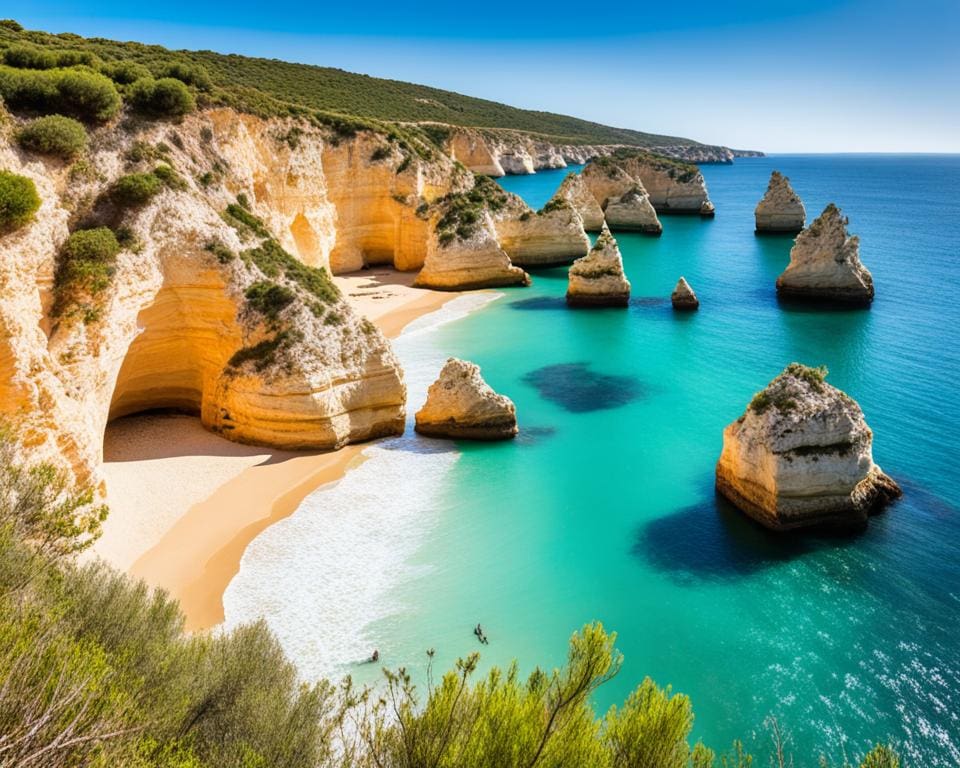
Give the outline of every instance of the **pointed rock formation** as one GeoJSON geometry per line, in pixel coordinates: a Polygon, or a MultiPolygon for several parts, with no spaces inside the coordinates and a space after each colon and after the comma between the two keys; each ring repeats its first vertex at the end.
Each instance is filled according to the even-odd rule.
{"type": "Polygon", "coordinates": [[[479,366],[456,358],[449,358],[436,381],[430,386],[425,404],[415,415],[415,431],[426,436],[457,439],[492,440],[510,439],[518,433],[515,405],[509,398],[498,394],[483,380],[479,366]]]}
{"type": "Polygon", "coordinates": [[[606,209],[609,199],[617,199],[639,184],[638,180],[632,176],[609,157],[594,158],[588,163],[580,174],[583,184],[593,197],[601,209],[606,209]]]}
{"type": "Polygon", "coordinates": [[[791,298],[818,300],[850,305],[869,306],[875,296],[872,276],[859,260],[859,238],[848,234],[846,226],[848,222],[834,203],[830,203],[816,220],[798,236],[790,254],[790,264],[776,281],[778,295],[791,298]]]}
{"type": "Polygon", "coordinates": [[[566,299],[569,306],[593,307],[602,306],[620,306],[624,307],[628,305],[631,286],[624,273],[622,258],[616,241],[605,226],[597,241],[588,255],[574,262],[569,271],[566,299]]]}
{"type": "Polygon", "coordinates": [[[775,169],[771,175],[767,190],[755,209],[756,233],[798,233],[803,229],[805,222],[805,209],[803,203],[790,184],[788,179],[775,169]]]}
{"type": "Polygon", "coordinates": [[[662,231],[662,226],[645,190],[639,185],[633,187],[620,197],[609,201],[604,212],[607,225],[612,231],[638,231],[650,234],[660,235],[662,231]]]}
{"type": "Polygon", "coordinates": [[[697,310],[699,306],[699,301],[696,295],[688,283],[682,275],[678,281],[674,290],[671,295],[671,301],[672,305],[675,310],[697,310]]]}
{"type": "Polygon", "coordinates": [[[577,173],[569,173],[548,204],[548,206],[556,200],[567,200],[580,215],[585,231],[601,231],[604,221],[604,214],[602,208],[588,188],[582,175],[577,173]]]}
{"type": "Polygon", "coordinates": [[[869,514],[902,495],[899,486],[872,461],[872,434],[856,401],[824,381],[826,371],[792,363],[752,400],[745,413],[723,431],[723,450],[716,468],[716,489],[752,518],[775,531],[823,525],[847,528],[863,527],[869,514]]]}

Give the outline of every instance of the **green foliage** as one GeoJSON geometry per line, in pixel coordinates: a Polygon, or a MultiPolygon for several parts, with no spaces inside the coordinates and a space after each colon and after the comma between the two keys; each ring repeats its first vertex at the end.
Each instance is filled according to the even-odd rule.
{"type": "MultiPolygon", "coordinates": [[[[228,205],[223,215],[225,221],[236,229],[242,235],[263,237],[270,237],[270,234],[259,218],[249,212],[246,206],[238,203],[228,205]]],[[[238,202],[240,198],[238,195],[238,202]]]]}
{"type": "Polygon", "coordinates": [[[562,198],[552,198],[537,212],[540,216],[571,207],[568,201],[562,198]]]}
{"type": "Polygon", "coordinates": [[[262,280],[251,285],[245,292],[245,296],[250,307],[264,316],[270,324],[276,324],[280,313],[296,300],[296,294],[290,288],[270,281],[262,280]]]}
{"type": "Polygon", "coordinates": [[[196,107],[196,101],[190,90],[181,80],[170,77],[165,77],[158,80],[150,78],[145,78],[138,80],[130,86],[129,95],[130,102],[137,110],[156,117],[179,117],[194,111],[196,107]]]}
{"type": "Polygon", "coordinates": [[[40,206],[41,202],[34,183],[31,179],[8,171],[0,170],[0,235],[16,230],[31,221],[34,215],[40,206]]]}
{"type": "Polygon", "coordinates": [[[109,190],[110,197],[119,204],[126,206],[139,206],[146,203],[163,189],[163,181],[158,176],[152,173],[133,173],[122,176],[115,181],[109,190]]]}
{"type": "Polygon", "coordinates": [[[236,258],[236,254],[221,242],[217,241],[208,243],[204,246],[205,250],[211,253],[216,257],[220,264],[226,264],[232,261],[236,258]]]}
{"type": "Polygon", "coordinates": [[[339,299],[340,293],[326,269],[313,267],[304,264],[287,252],[271,237],[261,243],[258,247],[246,250],[240,255],[250,260],[269,278],[284,277],[324,303],[332,303],[339,299]]]}
{"type": "Polygon", "coordinates": [[[900,768],[900,760],[898,754],[891,748],[885,745],[877,745],[867,754],[861,763],[860,768],[900,768]]]}
{"type": "Polygon", "coordinates": [[[375,148],[370,157],[371,162],[378,162],[390,157],[391,153],[390,148],[384,145],[380,145],[375,148]]]}
{"type": "Polygon", "coordinates": [[[227,363],[230,368],[239,369],[247,363],[252,362],[256,371],[261,373],[276,362],[278,352],[286,348],[299,339],[299,335],[294,332],[288,330],[278,332],[272,337],[263,340],[254,345],[243,347],[233,354],[227,363]]]}
{"type": "Polygon", "coordinates": [[[65,160],[70,160],[83,152],[87,144],[87,133],[83,125],[74,119],[60,115],[49,115],[32,121],[17,132],[16,137],[19,144],[27,150],[59,157],[65,160]]]}
{"type": "Polygon", "coordinates": [[[648,678],[629,696],[622,709],[612,708],[607,715],[605,735],[613,757],[612,765],[624,768],[686,768],[690,754],[688,738],[693,725],[693,714],[689,699],[679,694],[671,696],[670,688],[660,689],[648,678]]]}
{"type": "Polygon", "coordinates": [[[80,303],[80,309],[87,312],[87,319],[94,319],[93,308],[81,302],[84,296],[96,297],[109,285],[114,273],[116,256],[122,248],[110,228],[102,227],[91,229],[79,230],[71,234],[61,250],[55,287],[57,294],[56,310],[58,314],[65,314],[66,308],[80,303]]]}
{"type": "MultiPolygon", "coordinates": [[[[754,395],[748,407],[752,411],[760,416],[772,407],[783,413],[789,413],[797,408],[797,403],[795,397],[798,393],[789,384],[791,379],[800,380],[816,393],[822,393],[828,370],[825,366],[811,367],[795,362],[789,365],[763,390],[754,395]]],[[[843,444],[837,444],[836,451],[849,450],[850,446],[843,444]]]]}
{"type": "Polygon", "coordinates": [[[470,238],[476,231],[485,211],[497,212],[505,206],[507,201],[507,193],[493,180],[483,176],[477,176],[473,187],[466,192],[448,195],[440,201],[444,213],[437,224],[438,239],[441,245],[447,245],[455,239],[465,240],[470,238]]]}
{"type": "Polygon", "coordinates": [[[207,71],[202,65],[183,60],[177,60],[164,65],[160,70],[158,74],[161,79],[175,79],[185,84],[194,86],[199,90],[208,91],[212,86],[212,81],[207,71]]]}
{"type": "Polygon", "coordinates": [[[121,98],[112,81],[98,73],[83,69],[26,70],[0,66],[0,95],[10,108],[31,110],[47,114],[54,113],[69,115],[88,122],[103,122],[115,116],[120,109],[121,98]]]}
{"type": "Polygon", "coordinates": [[[151,71],[146,67],[133,61],[114,61],[106,63],[102,66],[101,71],[116,83],[123,85],[128,85],[142,79],[151,77],[151,71]]]}

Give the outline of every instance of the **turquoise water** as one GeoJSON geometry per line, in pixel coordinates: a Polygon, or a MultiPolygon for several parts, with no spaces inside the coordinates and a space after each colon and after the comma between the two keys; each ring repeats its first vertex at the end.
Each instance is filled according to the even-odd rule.
{"type": "MultiPolygon", "coordinates": [[[[224,600],[228,626],[264,615],[305,677],[351,673],[365,683],[381,678],[377,666],[355,663],[377,647],[386,666],[406,666],[423,682],[427,648],[435,648],[435,668],[447,669],[457,657],[479,649],[485,665],[518,659],[523,669],[563,664],[569,633],[595,619],[617,632],[625,667],[596,699],[599,710],[620,701],[647,675],[691,696],[696,713],[695,736],[720,749],[740,737],[766,758],[769,738],[763,722],[773,714],[788,733],[800,767],[860,756],[872,740],[893,740],[916,768],[960,765],[960,414],[956,403],[960,370],[960,157],[780,156],[704,167],[717,218],[665,217],[663,237],[618,236],[633,294],[629,309],[567,311],[565,269],[536,272],[531,288],[505,290],[499,299],[462,317],[484,294],[458,299],[397,341],[414,412],[447,354],[477,361],[490,384],[516,401],[522,432],[513,443],[454,445],[407,435],[368,447],[365,462],[338,484],[313,493],[293,516],[268,529],[250,546],[224,600]],[[875,434],[874,457],[905,488],[905,498],[853,538],[769,535],[714,496],[713,475],[724,426],[741,414],[751,395],[793,360],[830,367],[830,380],[859,400],[875,434]],[[814,216],[832,199],[848,214],[878,288],[873,309],[830,312],[778,305],[773,283],[788,261],[791,237],[754,237],[753,209],[774,167],[788,174],[814,216]],[[682,273],[702,299],[699,313],[675,316],[667,298],[682,273]],[[491,641],[479,647],[471,631],[479,620],[491,641]]],[[[502,180],[537,208],[551,196],[566,170],[502,180]]]]}
{"type": "MultiPolygon", "coordinates": [[[[377,627],[389,655],[413,666],[426,647],[436,647],[440,667],[475,647],[469,629],[480,620],[492,642],[482,649],[486,661],[560,664],[569,632],[594,618],[617,631],[625,667],[596,702],[602,707],[621,700],[646,674],[693,697],[697,736],[718,747],[740,736],[762,751],[769,742],[762,721],[773,714],[789,733],[800,765],[815,765],[819,753],[835,761],[860,754],[871,739],[893,739],[916,766],[960,765],[960,417],[956,405],[960,367],[960,157],[769,157],[704,168],[717,219],[666,217],[661,239],[625,234],[618,238],[634,294],[629,310],[568,311],[563,304],[565,269],[536,273],[532,288],[511,290],[487,308],[439,331],[439,347],[480,364],[491,386],[515,399],[523,431],[513,444],[462,444],[463,456],[443,482],[444,511],[415,557],[428,573],[397,590],[395,597],[407,609],[377,627]],[[751,395],[792,360],[830,367],[830,381],[858,398],[875,433],[875,459],[905,487],[906,498],[852,539],[768,535],[714,497],[712,476],[724,426],[740,414],[751,395]],[[830,312],[780,307],[773,282],[788,260],[791,237],[754,237],[752,211],[774,167],[786,172],[814,216],[832,199],[842,206],[862,240],[862,257],[876,279],[877,298],[872,310],[830,312]],[[666,298],[683,273],[703,302],[698,314],[675,316],[666,298]]],[[[503,184],[538,206],[549,197],[564,173],[505,179],[503,184]]]]}

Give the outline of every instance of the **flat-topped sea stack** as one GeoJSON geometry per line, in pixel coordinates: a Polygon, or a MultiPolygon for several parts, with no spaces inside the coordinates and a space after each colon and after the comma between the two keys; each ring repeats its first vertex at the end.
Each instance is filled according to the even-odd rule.
{"type": "Polygon", "coordinates": [[[806,215],[803,203],[790,184],[788,179],[775,169],[771,175],[767,190],[755,209],[756,233],[776,233],[797,234],[804,228],[806,215]]]}
{"type": "Polygon", "coordinates": [[[604,212],[607,225],[612,231],[636,231],[649,234],[660,235],[663,229],[661,224],[646,192],[639,186],[634,186],[618,198],[614,198],[609,201],[604,212]]]}
{"type": "Polygon", "coordinates": [[[649,196],[651,203],[658,214],[691,214],[712,217],[715,209],[709,198],[704,178],[698,167],[694,164],[640,150],[621,149],[610,156],[590,162],[606,166],[615,165],[640,182],[649,196]]]}
{"type": "Polygon", "coordinates": [[[574,262],[569,271],[566,299],[568,305],[576,307],[624,307],[628,305],[631,287],[624,274],[622,258],[616,241],[608,229],[604,228],[588,255],[574,262]]]}
{"type": "Polygon", "coordinates": [[[699,301],[695,293],[683,276],[681,276],[678,281],[674,290],[671,295],[671,302],[674,309],[684,311],[697,310],[699,307],[699,301]]]}
{"type": "Polygon", "coordinates": [[[872,276],[859,260],[859,237],[847,234],[848,221],[834,203],[830,203],[816,220],[798,236],[790,254],[790,262],[787,268],[778,278],[776,284],[777,293],[780,297],[855,306],[869,306],[875,296],[872,276]]]}
{"type": "Polygon", "coordinates": [[[565,200],[571,204],[581,216],[583,226],[586,231],[600,231],[604,223],[604,212],[597,200],[588,188],[583,174],[569,173],[547,205],[556,200],[565,200]]]}
{"type": "Polygon", "coordinates": [[[793,363],[752,399],[745,413],[723,431],[723,449],[716,468],[716,489],[748,515],[774,531],[817,526],[859,528],[866,524],[868,516],[901,495],[900,487],[874,463],[872,455],[872,433],[857,402],[825,381],[826,371],[793,363]]]}
{"type": "Polygon", "coordinates": [[[508,194],[505,203],[494,215],[494,224],[500,245],[507,254],[514,265],[523,268],[540,268],[570,264],[576,259],[586,255],[590,248],[590,241],[584,229],[582,218],[572,203],[563,198],[554,197],[541,210],[534,212],[516,195],[508,194]]]}
{"type": "Polygon", "coordinates": [[[415,431],[426,436],[457,439],[498,440],[513,438],[518,432],[515,406],[510,399],[495,392],[482,378],[480,368],[475,364],[455,358],[449,358],[436,381],[429,388],[425,405],[415,414],[415,431]]]}

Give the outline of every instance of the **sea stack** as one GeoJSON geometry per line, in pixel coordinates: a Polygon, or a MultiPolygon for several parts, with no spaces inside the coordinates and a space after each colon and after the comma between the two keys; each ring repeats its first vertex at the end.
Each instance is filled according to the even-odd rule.
{"type": "Polygon", "coordinates": [[[859,237],[847,234],[848,220],[834,203],[830,203],[816,220],[798,236],[790,254],[790,264],[777,280],[776,289],[781,297],[815,300],[855,306],[869,306],[875,296],[872,276],[859,260],[859,237]]]}
{"type": "Polygon", "coordinates": [[[512,439],[518,432],[515,406],[510,399],[495,392],[482,378],[480,368],[475,364],[455,358],[449,358],[443,368],[438,379],[430,386],[425,404],[415,415],[415,431],[426,436],[456,439],[489,440],[512,439]]]}
{"type": "Polygon", "coordinates": [[[825,381],[826,370],[792,363],[752,400],[744,414],[724,430],[722,452],[716,468],[716,489],[740,509],[771,530],[787,530],[815,526],[862,528],[871,514],[902,495],[899,486],[872,461],[872,433],[857,402],[825,381]]]}
{"type": "Polygon", "coordinates": [[[658,235],[662,234],[662,226],[646,192],[641,186],[637,185],[628,190],[621,197],[611,199],[607,204],[604,214],[607,226],[614,231],[636,231],[658,235]]]}
{"type": "Polygon", "coordinates": [[[548,204],[557,200],[567,200],[581,216],[584,229],[588,231],[601,231],[604,221],[604,214],[601,206],[588,188],[582,175],[577,173],[570,173],[566,177],[548,204]]]}
{"type": "Polygon", "coordinates": [[[567,305],[579,307],[624,307],[628,305],[631,286],[624,273],[622,258],[616,241],[611,234],[608,228],[604,227],[594,246],[586,256],[575,261],[568,272],[567,305]]]}
{"type": "Polygon", "coordinates": [[[771,175],[767,190],[755,209],[756,233],[776,233],[797,234],[804,228],[806,212],[803,203],[790,184],[788,179],[775,169],[771,175]]]}
{"type": "Polygon", "coordinates": [[[671,302],[674,309],[686,311],[693,310],[697,310],[699,306],[699,301],[693,290],[682,275],[678,281],[674,290],[671,295],[671,302]]]}

